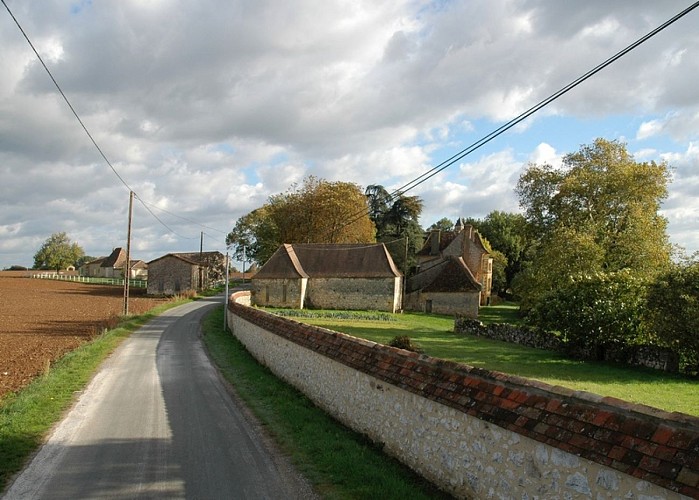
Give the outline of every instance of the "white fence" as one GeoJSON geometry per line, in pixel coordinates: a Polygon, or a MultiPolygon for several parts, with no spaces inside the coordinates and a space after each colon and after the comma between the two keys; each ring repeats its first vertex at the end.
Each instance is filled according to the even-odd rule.
{"type": "MultiPolygon", "coordinates": [[[[54,273],[36,273],[30,275],[30,277],[40,279],[47,279],[95,284],[114,285],[124,286],[124,278],[102,278],[71,275],[65,275],[54,273]]],[[[129,286],[135,288],[147,288],[147,280],[131,279],[129,282],[129,286]]]]}

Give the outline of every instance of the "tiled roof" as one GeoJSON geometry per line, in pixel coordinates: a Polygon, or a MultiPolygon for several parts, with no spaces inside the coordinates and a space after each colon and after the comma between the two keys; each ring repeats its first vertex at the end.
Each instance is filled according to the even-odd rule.
{"type": "Polygon", "coordinates": [[[290,278],[309,277],[313,278],[352,277],[356,278],[393,277],[401,276],[388,252],[383,244],[286,244],[281,246],[256,275],[255,278],[290,278]]]}
{"type": "Polygon", "coordinates": [[[173,257],[184,261],[193,265],[198,265],[200,264],[209,265],[223,259],[223,254],[217,251],[211,252],[187,252],[169,253],[165,255],[148,262],[149,265],[159,260],[169,257],[173,257]]]}
{"type": "Polygon", "coordinates": [[[424,292],[452,292],[479,291],[483,288],[478,282],[462,258],[460,257],[449,256],[440,264],[443,268],[433,281],[421,290],[424,292]]]}
{"type": "Polygon", "coordinates": [[[113,250],[113,252],[102,262],[101,267],[122,268],[124,267],[126,260],[126,252],[120,247],[118,247],[113,250]]]}
{"type": "Polygon", "coordinates": [[[421,249],[416,254],[420,256],[427,256],[432,255],[432,243],[434,238],[439,238],[439,245],[438,249],[441,253],[453,241],[459,233],[452,231],[432,231],[427,237],[421,249]]]}

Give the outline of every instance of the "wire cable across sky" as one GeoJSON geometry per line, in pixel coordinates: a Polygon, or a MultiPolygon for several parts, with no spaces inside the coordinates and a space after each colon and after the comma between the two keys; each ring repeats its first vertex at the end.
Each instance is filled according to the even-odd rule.
{"type": "MultiPolygon", "coordinates": [[[[699,6],[698,0],[662,24],[557,91],[462,150],[389,193],[389,202],[394,201],[399,197],[421,185],[504,133],[542,109],[615,62],[622,57],[670,26],[688,14],[699,6]]],[[[92,135],[23,28],[4,0],[0,0],[15,23],[70,110],[101,157],[121,183],[131,192],[151,215],[164,227],[170,232],[181,238],[192,239],[178,234],[154,213],[151,207],[193,224],[225,234],[226,232],[196,222],[190,219],[166,211],[144,201],[130,186],[113,165],[92,135]]],[[[367,215],[368,211],[364,210],[349,217],[344,226],[350,225],[359,219],[367,215]]]]}
{"type": "MultiPolygon", "coordinates": [[[[456,163],[515,126],[607,67],[640,45],[656,35],[698,7],[699,1],[697,1],[659,26],[615,54],[557,91],[470,145],[422,174],[389,193],[388,202],[394,201],[404,194],[422,184],[456,163]]],[[[351,216],[345,227],[357,221],[368,214],[368,211],[364,210],[351,216]]]]}

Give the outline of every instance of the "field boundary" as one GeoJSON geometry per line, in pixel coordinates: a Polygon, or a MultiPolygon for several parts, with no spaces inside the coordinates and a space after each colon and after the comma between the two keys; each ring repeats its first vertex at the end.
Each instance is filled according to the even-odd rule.
{"type": "MultiPolygon", "coordinates": [[[[124,286],[124,278],[108,278],[90,277],[74,275],[54,273],[34,273],[29,275],[30,278],[77,282],[82,283],[108,285],[115,285],[124,286]]],[[[129,279],[129,286],[135,288],[147,288],[147,280],[133,279],[129,279]]]]}

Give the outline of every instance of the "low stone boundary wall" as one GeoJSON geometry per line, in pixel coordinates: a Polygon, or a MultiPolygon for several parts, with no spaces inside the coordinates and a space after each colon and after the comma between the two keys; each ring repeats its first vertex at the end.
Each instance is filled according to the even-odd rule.
{"type": "Polygon", "coordinates": [[[245,293],[234,293],[228,307],[228,323],[234,335],[260,361],[340,421],[384,446],[385,450],[446,491],[460,498],[589,498],[674,499],[699,497],[699,418],[662,411],[609,398],[605,398],[416,354],[300,323],[236,303],[245,293]]]}
{"type": "Polygon", "coordinates": [[[457,333],[474,335],[536,348],[549,350],[563,353],[579,359],[591,359],[608,361],[637,366],[642,366],[673,373],[679,373],[679,355],[671,350],[655,346],[605,346],[602,352],[589,352],[572,347],[551,332],[532,327],[506,324],[484,324],[477,320],[463,316],[456,316],[454,330],[457,333]]]}

